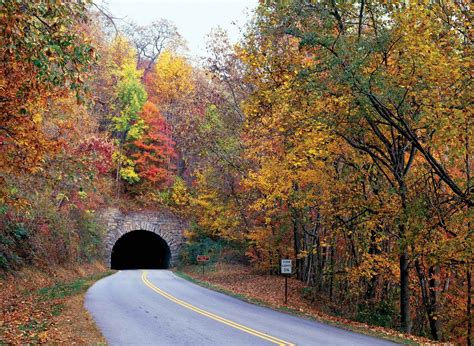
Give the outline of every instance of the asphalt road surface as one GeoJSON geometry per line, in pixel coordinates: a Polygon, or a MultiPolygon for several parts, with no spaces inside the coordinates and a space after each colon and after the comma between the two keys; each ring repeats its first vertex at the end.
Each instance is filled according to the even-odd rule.
{"type": "Polygon", "coordinates": [[[247,303],[220,293],[201,287],[178,277],[168,270],[125,270],[103,279],[94,284],[86,294],[85,305],[93,317],[109,344],[118,345],[273,345],[392,345],[390,342],[351,332],[324,324],[247,303]]]}

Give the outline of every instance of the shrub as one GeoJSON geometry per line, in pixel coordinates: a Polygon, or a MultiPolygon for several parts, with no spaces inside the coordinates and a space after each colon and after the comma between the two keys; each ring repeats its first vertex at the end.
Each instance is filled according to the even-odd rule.
{"type": "Polygon", "coordinates": [[[103,237],[106,229],[100,225],[96,216],[93,212],[74,208],[69,211],[59,211],[47,203],[43,202],[47,199],[35,201],[38,203],[31,210],[20,213],[11,211],[0,205],[0,271],[7,271],[16,270],[27,264],[46,266],[71,262],[89,262],[103,256],[103,237]]]}
{"type": "Polygon", "coordinates": [[[210,262],[215,263],[220,257],[223,245],[221,240],[215,240],[208,238],[200,238],[195,241],[190,243],[186,243],[183,247],[180,255],[182,264],[198,264],[196,257],[199,255],[206,255],[210,256],[210,262]]]}
{"type": "Polygon", "coordinates": [[[78,255],[80,261],[85,261],[89,262],[95,259],[100,258],[104,255],[103,240],[105,233],[105,228],[100,223],[94,212],[90,211],[77,211],[75,216],[76,220],[78,237],[79,237],[79,248],[78,255]]]}
{"type": "Polygon", "coordinates": [[[394,325],[393,320],[397,313],[394,305],[390,302],[384,301],[369,303],[363,303],[358,305],[356,317],[357,321],[369,324],[374,325],[385,327],[393,327],[394,325]]]}
{"type": "Polygon", "coordinates": [[[194,222],[191,226],[191,230],[188,234],[188,242],[182,247],[180,255],[181,263],[184,264],[198,264],[196,257],[199,255],[206,255],[210,256],[210,263],[214,263],[218,261],[228,263],[243,263],[248,264],[248,259],[245,255],[245,245],[239,242],[234,241],[221,238],[213,238],[194,222]]]}

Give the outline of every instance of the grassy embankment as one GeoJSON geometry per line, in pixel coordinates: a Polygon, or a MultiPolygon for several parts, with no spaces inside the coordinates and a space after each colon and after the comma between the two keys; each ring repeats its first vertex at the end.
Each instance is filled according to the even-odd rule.
{"type": "Polygon", "coordinates": [[[96,281],[113,273],[100,263],[92,263],[70,268],[60,267],[50,268],[46,271],[35,268],[25,268],[19,272],[0,278],[0,307],[2,311],[2,316],[0,320],[0,344],[36,344],[40,343],[69,344],[105,344],[105,340],[97,328],[93,320],[84,307],[83,301],[86,290],[96,281]]]}

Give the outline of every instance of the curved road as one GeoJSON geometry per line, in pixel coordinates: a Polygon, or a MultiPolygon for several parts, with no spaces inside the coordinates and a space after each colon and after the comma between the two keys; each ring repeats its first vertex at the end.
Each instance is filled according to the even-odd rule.
{"type": "Polygon", "coordinates": [[[324,324],[247,303],[220,293],[201,287],[178,277],[168,270],[125,270],[100,280],[91,287],[86,294],[85,305],[92,315],[109,344],[116,345],[213,345],[389,345],[393,343],[344,330],[324,324]]]}

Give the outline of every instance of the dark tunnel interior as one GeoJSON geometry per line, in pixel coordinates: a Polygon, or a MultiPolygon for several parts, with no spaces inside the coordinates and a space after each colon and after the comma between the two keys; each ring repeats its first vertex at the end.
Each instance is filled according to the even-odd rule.
{"type": "Polygon", "coordinates": [[[125,234],[117,240],[112,250],[111,259],[111,268],[119,270],[128,269],[167,269],[170,265],[171,254],[170,249],[165,240],[153,232],[141,230],[137,230],[125,234]]]}

